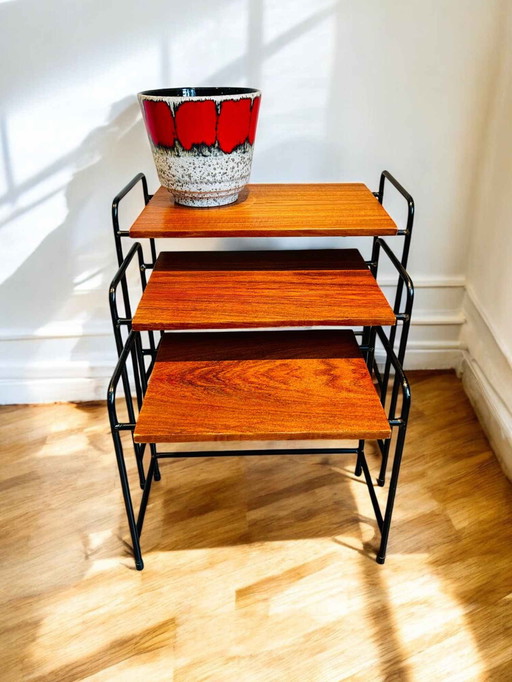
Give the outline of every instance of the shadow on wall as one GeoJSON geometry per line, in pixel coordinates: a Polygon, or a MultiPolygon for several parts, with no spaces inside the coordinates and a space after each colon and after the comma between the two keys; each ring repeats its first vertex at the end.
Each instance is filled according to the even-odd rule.
{"type": "MultiPolygon", "coordinates": [[[[17,262],[9,263],[13,271],[0,286],[0,312],[6,338],[19,330],[26,339],[44,333],[47,324],[73,324],[72,335],[84,334],[71,349],[68,343],[63,352],[72,360],[87,361],[94,326],[104,326],[108,318],[105,291],[116,265],[108,215],[113,194],[141,169],[155,173],[134,92],[151,84],[163,85],[171,81],[171,59],[181,59],[170,37],[184,33],[192,48],[205,30],[211,37],[212,62],[208,74],[198,79],[199,84],[240,83],[263,79],[264,65],[333,16],[334,3],[328,0],[319,7],[304,8],[275,35],[264,42],[265,8],[264,0],[254,0],[240,5],[236,22],[245,28],[236,39],[228,32],[225,43],[219,30],[223,17],[238,3],[228,0],[214,7],[205,0],[196,3],[195,12],[190,8],[173,9],[161,0],[152,1],[153,12],[137,13],[136,2],[128,0],[121,8],[116,3],[106,8],[100,19],[92,6],[79,9],[59,0],[50,0],[43,9],[33,0],[20,0],[0,6],[0,22],[6,32],[4,47],[16,69],[0,74],[0,85],[8,94],[0,113],[4,173],[7,191],[0,199],[0,208],[14,203],[14,210],[7,219],[5,237],[14,239],[17,262]],[[45,101],[45,116],[55,92],[62,98],[65,92],[70,104],[55,107],[55,115],[48,120],[49,132],[43,120],[33,116],[34,128],[25,135],[29,141],[48,136],[57,140],[45,165],[44,144],[28,151],[28,168],[37,167],[28,179],[16,177],[24,170],[17,140],[9,139],[12,117],[45,101]],[[83,81],[91,84],[93,115],[103,104],[102,94],[116,92],[116,74],[122,83],[121,91],[133,93],[112,104],[105,124],[91,131],[77,148],[63,144],[63,153],[55,159],[61,135],[65,139],[72,128],[78,103],[87,112],[86,89],[74,90],[83,81]],[[136,77],[125,67],[134,54],[143,61],[149,50],[155,68],[140,66],[136,77]],[[36,209],[55,197],[59,202],[60,224],[50,208],[40,222],[36,209]],[[34,233],[24,243],[12,220],[23,217],[23,230],[30,230],[33,215],[34,233]],[[13,29],[22,21],[30,50],[22,49],[13,29]],[[172,31],[164,19],[173,16],[172,31]],[[26,198],[35,194],[37,198],[32,204],[26,198]],[[46,235],[40,242],[35,232],[46,235]],[[130,56],[125,52],[129,40],[130,56]]],[[[279,106],[267,110],[267,129],[282,129],[283,139],[276,138],[274,144],[261,144],[255,160],[253,178],[261,181],[269,169],[280,169],[264,179],[268,181],[281,180],[289,168],[290,178],[300,181],[310,180],[312,175],[325,179],[334,176],[339,157],[337,150],[312,136],[294,135],[287,125],[287,114],[294,105],[282,92],[279,98],[272,98],[279,106]]],[[[42,356],[38,343],[24,343],[16,351],[22,365],[42,356]]],[[[266,125],[260,121],[259,138],[264,143],[266,125]]]]}
{"type": "MultiPolygon", "coordinates": [[[[72,156],[76,169],[65,191],[67,213],[65,221],[51,232],[15,272],[0,286],[1,314],[14,327],[30,328],[36,330],[54,318],[65,306],[77,283],[77,273],[86,272],[89,278],[96,278],[106,270],[111,270],[113,247],[108,218],[108,207],[111,200],[111,189],[98,186],[98,179],[119,173],[119,169],[133,154],[144,156],[146,141],[138,106],[130,96],[112,106],[108,124],[91,132],[72,156]],[[19,304],[19,291],[24,291],[30,299],[31,317],[27,319],[25,310],[19,304]],[[105,223],[99,223],[95,216],[95,208],[92,203],[105,205],[105,223]]],[[[94,316],[96,311],[87,310],[87,316],[94,316]]],[[[101,275],[101,284],[105,284],[101,275]]]]}
{"type": "MultiPolygon", "coordinates": [[[[135,0],[101,5],[97,1],[76,6],[61,0],[49,0],[43,6],[35,0],[18,0],[0,5],[1,45],[9,68],[0,72],[0,90],[3,94],[0,109],[0,183],[0,211],[5,219],[0,222],[0,239],[14,247],[0,287],[0,310],[4,339],[19,331],[27,338],[49,323],[79,319],[81,326],[89,320],[106,320],[105,287],[116,266],[110,227],[110,205],[114,193],[142,167],[152,168],[151,157],[135,94],[138,90],[169,79],[166,46],[170,29],[181,31],[189,17],[186,11],[176,11],[163,0],[153,1],[153,11],[143,11],[135,0]],[[105,124],[92,130],[79,145],[72,146],[88,122],[101,120],[105,102],[112,102],[105,124]],[[49,209],[42,222],[36,210],[56,198],[60,215],[49,209]],[[70,300],[77,290],[91,294],[82,306],[70,300]],[[46,118],[37,117],[41,103],[46,118]],[[23,26],[24,41],[19,39],[19,26],[23,26]],[[116,99],[113,93],[131,93],[116,99]],[[25,131],[20,121],[30,121],[25,131]],[[133,63],[141,64],[134,75],[133,63]],[[16,220],[22,218],[21,230],[16,220]],[[75,127],[77,111],[80,119],[75,127]]],[[[215,10],[204,0],[196,4],[206,17],[215,10]]],[[[32,345],[22,362],[30,360],[32,345]]],[[[18,352],[25,353],[26,343],[18,352]]]]}

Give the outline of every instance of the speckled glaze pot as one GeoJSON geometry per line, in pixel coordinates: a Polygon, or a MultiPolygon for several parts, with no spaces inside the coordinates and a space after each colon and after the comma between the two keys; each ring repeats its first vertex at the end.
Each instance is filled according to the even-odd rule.
{"type": "Polygon", "coordinates": [[[220,87],[216,88],[200,87],[152,90],[139,93],[138,97],[160,182],[167,188],[176,202],[187,206],[200,207],[220,206],[236,202],[239,193],[249,180],[261,94],[257,89],[248,88],[220,87]]]}

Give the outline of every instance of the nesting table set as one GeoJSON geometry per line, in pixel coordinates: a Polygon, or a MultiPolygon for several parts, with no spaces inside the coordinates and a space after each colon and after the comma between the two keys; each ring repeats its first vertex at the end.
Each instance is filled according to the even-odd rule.
{"type": "Polygon", "coordinates": [[[108,410],[136,567],[143,569],[140,538],[152,483],[160,479],[158,462],[161,458],[290,454],[342,454],[354,456],[356,476],[364,476],[381,536],[376,562],[384,563],[410,408],[410,388],[403,370],[414,293],[413,284],[406,270],[414,217],[414,202],[406,190],[385,170],[376,194],[360,183],[320,184],[250,184],[234,205],[211,209],[189,208],[174,204],[163,187],[151,197],[144,174],[139,174],[113,199],[112,216],[119,269],[110,286],[110,308],[119,359],[108,389],[108,410]],[[159,238],[235,238],[292,237],[328,237],[363,236],[372,238],[372,255],[366,262],[357,249],[334,249],[157,252],[159,238]],[[162,444],[231,441],[292,441],[318,439],[319,447],[174,452],[161,450],[162,444]],[[140,184],[146,206],[128,231],[119,228],[119,206],[124,197],[140,184]],[[124,457],[122,431],[130,431],[142,494],[136,515],[124,457]],[[407,227],[399,230],[383,206],[384,192],[388,184],[404,198],[408,207],[407,227]],[[365,454],[365,440],[376,440],[382,458],[376,485],[384,487],[389,477],[387,499],[381,508],[365,454]],[[389,304],[376,281],[382,251],[398,274],[394,305],[389,304]],[[130,270],[137,270],[142,294],[135,311],[131,301],[130,270]],[[322,440],[355,441],[351,447],[322,447],[322,440]],[[117,416],[122,386],[127,419],[117,416]],[[395,237],[399,255],[390,246],[385,237],[395,237]],[[136,240],[128,250],[122,248],[131,238],[136,240]]]}

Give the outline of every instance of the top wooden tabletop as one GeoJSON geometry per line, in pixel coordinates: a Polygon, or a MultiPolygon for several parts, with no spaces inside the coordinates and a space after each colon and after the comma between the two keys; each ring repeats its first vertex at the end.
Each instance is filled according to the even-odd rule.
{"type": "Polygon", "coordinates": [[[190,208],[176,204],[166,189],[161,186],[130,228],[130,236],[134,238],[185,237],[266,237],[299,236],[367,236],[396,234],[397,226],[369,189],[363,183],[338,183],[334,184],[250,184],[242,191],[237,202],[228,206],[209,208],[190,208]]]}

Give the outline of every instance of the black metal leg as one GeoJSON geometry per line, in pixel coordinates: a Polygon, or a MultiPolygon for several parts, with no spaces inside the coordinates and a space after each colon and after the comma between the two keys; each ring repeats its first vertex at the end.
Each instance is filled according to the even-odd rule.
{"type": "MultiPolygon", "coordinates": [[[[119,220],[119,207],[120,203],[125,196],[140,182],[142,187],[144,203],[147,205],[151,197],[148,191],[147,179],[143,173],[138,173],[116,196],[113,200],[112,205],[112,223],[118,264],[121,265],[124,258],[121,240],[124,237],[129,237],[129,231],[124,231],[120,229],[119,220]]],[[[151,245],[152,254],[156,254],[154,246],[154,239],[151,245]]]]}
{"type": "MultiPolygon", "coordinates": [[[[395,354],[389,337],[387,338],[382,328],[378,327],[377,332],[387,354],[387,358],[394,369],[395,373],[393,391],[398,397],[398,390],[402,390],[402,398],[399,419],[395,418],[396,400],[390,418],[390,425],[398,428],[398,433],[394,447],[394,454],[391,478],[383,521],[381,528],[381,541],[376,561],[380,564],[384,564],[385,559],[393,509],[404,446],[411,403],[411,396],[409,384],[405,375],[400,361],[395,354]]],[[[392,440],[391,438],[385,441],[378,441],[382,452],[382,462],[378,482],[380,486],[384,485],[384,477],[392,440]]]]}
{"type": "Polygon", "coordinates": [[[375,351],[376,335],[376,331],[375,327],[371,327],[368,342],[367,365],[371,376],[372,370],[374,363],[375,351]]]}
{"type": "MultiPolygon", "coordinates": [[[[146,269],[154,267],[157,257],[155,239],[149,239],[151,256],[150,263],[145,264],[143,250],[140,244],[134,243],[125,259],[123,252],[122,240],[129,237],[129,232],[120,229],[119,218],[119,206],[124,197],[137,185],[141,184],[144,202],[147,206],[151,196],[148,191],[147,181],[143,173],[139,173],[124,187],[114,199],[112,205],[112,222],[117,259],[120,267],[111,285],[110,292],[110,303],[112,319],[118,354],[121,355],[122,345],[121,327],[125,326],[131,329],[131,310],[128,286],[125,274],[129,263],[137,255],[142,290],[144,290],[147,282],[146,269]],[[116,288],[120,283],[124,307],[124,316],[122,319],[117,311],[116,288]]],[[[142,404],[143,392],[141,375],[145,370],[144,360],[140,366],[140,374],[137,370],[136,365],[139,347],[132,354],[132,360],[136,394],[139,412],[142,404]]],[[[134,443],[137,464],[141,489],[145,484],[145,478],[142,464],[145,447],[134,443]]],[[[149,331],[149,350],[153,364],[156,357],[156,347],[154,333],[149,331]]],[[[157,462],[156,465],[155,480],[160,480],[160,474],[157,462]]],[[[126,396],[128,390],[123,376],[123,384],[126,396]]],[[[132,414],[128,416],[131,423],[136,422],[132,414]]],[[[156,453],[156,449],[153,445],[151,449],[152,454],[156,453]]],[[[140,355],[143,356],[142,351],[140,347],[140,355]]]]}
{"type": "Polygon", "coordinates": [[[369,492],[370,498],[374,511],[377,523],[380,530],[382,531],[383,524],[383,520],[382,515],[376,494],[374,488],[369,469],[364,453],[361,458],[361,462],[362,468],[364,475],[365,481],[369,492]]]}
{"type": "Polygon", "coordinates": [[[139,538],[142,531],[146,510],[152,483],[154,476],[155,470],[155,466],[157,461],[153,456],[150,461],[146,482],[143,493],[139,510],[137,521],[137,531],[139,538]]]}
{"type": "Polygon", "coordinates": [[[398,479],[405,440],[406,426],[402,425],[399,430],[396,446],[389,491],[381,534],[381,542],[376,561],[381,565],[385,562],[386,553],[393,510],[397,487],[398,479]]]}
{"type": "Polygon", "coordinates": [[[140,487],[143,489],[145,485],[145,477],[143,465],[143,458],[144,452],[142,448],[138,444],[134,443],[135,457],[136,461],[140,487]]]}
{"type": "Polygon", "coordinates": [[[156,459],[157,455],[156,445],[154,444],[150,444],[150,448],[152,459],[153,460],[154,458],[155,463],[154,480],[156,481],[160,481],[161,479],[161,475],[158,463],[158,460],[156,459]]]}
{"type": "MultiPolygon", "coordinates": [[[[366,326],[362,328],[364,329],[363,330],[361,342],[361,346],[368,349],[370,336],[371,327],[366,326]]],[[[365,351],[366,359],[368,355],[368,351],[365,351]]]]}
{"type": "Polygon", "coordinates": [[[385,479],[387,467],[389,456],[389,448],[390,440],[385,441],[384,447],[382,451],[381,465],[379,473],[377,480],[379,487],[383,487],[385,484],[385,479]]]}
{"type": "Polygon", "coordinates": [[[358,444],[358,448],[356,464],[355,471],[355,476],[360,477],[362,473],[362,457],[364,457],[364,452],[365,440],[359,440],[358,444]]]}
{"type": "MultiPolygon", "coordinates": [[[[126,468],[124,460],[122,444],[119,433],[113,430],[112,434],[123,495],[128,522],[132,543],[135,562],[137,570],[142,570],[144,566],[142,558],[137,525],[135,518],[131,496],[126,468]]],[[[146,485],[150,484],[150,479],[146,481],[146,485]]]]}
{"type": "MultiPolygon", "coordinates": [[[[384,408],[387,401],[387,391],[389,383],[390,374],[391,366],[391,362],[388,355],[386,358],[384,371],[383,376],[383,384],[381,396],[381,401],[384,408]]],[[[391,348],[394,348],[396,335],[397,326],[396,325],[390,328],[389,342],[390,342],[391,348]]],[[[395,314],[398,314],[399,310],[399,304],[395,303],[395,314]]],[[[401,299],[401,293],[400,296],[401,299]]]]}

